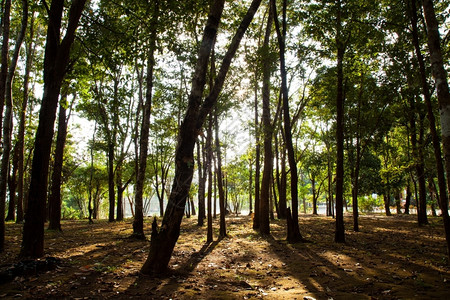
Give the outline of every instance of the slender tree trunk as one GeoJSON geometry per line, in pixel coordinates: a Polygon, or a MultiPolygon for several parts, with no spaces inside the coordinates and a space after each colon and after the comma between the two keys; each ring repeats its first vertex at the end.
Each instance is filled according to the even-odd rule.
{"type": "Polygon", "coordinates": [[[64,150],[67,134],[68,120],[66,116],[66,109],[64,106],[67,95],[62,95],[59,108],[58,127],[53,169],[51,180],[51,185],[50,194],[48,199],[49,211],[49,224],[48,229],[61,231],[61,194],[62,176],[62,172],[64,157],[64,150]]]}
{"type": "Polygon", "coordinates": [[[163,219],[163,225],[159,230],[155,220],[152,225],[151,244],[148,257],[140,271],[145,274],[157,274],[166,270],[175,245],[180,233],[180,226],[184,211],[185,202],[190,189],[194,168],[193,150],[195,143],[195,139],[197,135],[195,131],[199,108],[206,82],[206,76],[208,61],[221,17],[224,5],[224,0],[215,0],[211,6],[206,26],[205,27],[196,65],[189,98],[187,111],[179,130],[178,139],[178,143],[175,161],[176,170],[173,184],[166,213],[163,219]]]}
{"type": "MultiPolygon", "coordinates": [[[[2,107],[0,113],[3,113],[3,102],[5,105],[5,113],[3,118],[2,147],[3,145],[0,175],[0,252],[2,252],[4,248],[5,234],[5,215],[6,195],[7,185],[9,174],[9,162],[11,147],[11,138],[13,121],[12,84],[21,46],[24,38],[27,26],[28,14],[28,2],[24,0],[22,1],[23,9],[23,15],[21,29],[16,41],[13,55],[7,71],[6,82],[4,87],[2,82],[0,88],[1,95],[0,104],[2,107]]],[[[3,21],[4,25],[3,29],[9,31],[9,10],[6,6],[11,6],[11,1],[7,0],[5,4],[5,19],[3,21]]],[[[3,67],[7,68],[8,64],[6,59],[6,65],[3,65],[3,52],[2,54],[2,66],[0,72],[0,76],[3,76],[3,67]]],[[[5,40],[3,40],[4,45],[8,46],[9,32],[5,40]]]]}
{"type": "Polygon", "coordinates": [[[406,188],[406,192],[405,207],[405,214],[409,215],[409,209],[411,201],[411,190],[410,183],[409,180],[406,188]]]}
{"type": "Polygon", "coordinates": [[[16,199],[17,179],[18,157],[19,156],[18,151],[17,144],[16,142],[13,153],[12,166],[12,171],[10,175],[9,173],[8,185],[9,195],[9,199],[8,212],[5,221],[14,221],[15,219],[16,199]]]}
{"type": "Polygon", "coordinates": [[[207,177],[206,170],[205,166],[206,164],[203,158],[205,155],[204,151],[202,151],[201,139],[199,137],[197,140],[197,164],[199,180],[198,191],[198,219],[197,226],[204,226],[204,220],[206,215],[205,204],[205,199],[206,181],[207,177]]]}
{"type": "Polygon", "coordinates": [[[147,163],[148,146],[149,138],[149,132],[151,108],[152,104],[153,77],[155,62],[154,54],[156,49],[156,44],[157,32],[156,25],[158,24],[159,14],[159,1],[154,1],[153,14],[151,23],[154,28],[151,32],[150,37],[150,43],[147,61],[146,92],[145,102],[143,107],[143,111],[139,147],[139,159],[136,177],[135,211],[135,215],[133,223],[133,236],[139,239],[145,239],[143,224],[143,193],[147,163]]]}
{"type": "Polygon", "coordinates": [[[212,4],[200,47],[186,113],[182,124],[179,129],[178,142],[175,158],[175,174],[171,192],[162,224],[161,229],[157,228],[156,219],[153,225],[149,255],[141,270],[144,274],[157,274],[166,270],[175,245],[180,233],[180,227],[186,201],[192,180],[194,160],[193,153],[196,138],[200,129],[203,125],[205,119],[216,103],[219,94],[222,89],[228,70],[242,38],[262,0],[254,0],[239,27],[224,57],[213,88],[202,104],[201,100],[205,85],[208,61],[221,17],[224,5],[224,0],[216,0],[212,4]]]}
{"type": "Polygon", "coordinates": [[[270,183],[273,170],[272,132],[273,132],[270,116],[270,72],[271,68],[270,59],[267,58],[270,50],[269,47],[273,16],[273,6],[270,5],[263,45],[263,55],[262,59],[263,63],[262,69],[263,73],[262,100],[262,114],[264,149],[264,164],[263,175],[261,184],[260,203],[260,209],[259,213],[260,217],[260,225],[259,229],[261,234],[270,234],[269,206],[270,200],[270,183]]]}
{"type": "Polygon", "coordinates": [[[115,149],[115,143],[111,142],[111,136],[108,140],[107,160],[108,180],[108,194],[109,206],[108,221],[110,222],[114,222],[115,218],[115,187],[114,180],[115,174],[114,169],[115,149]]]}
{"type": "MultiPolygon", "coordinates": [[[[8,73],[8,67],[9,61],[8,57],[9,49],[10,22],[11,0],[5,0],[4,4],[2,20],[1,19],[2,31],[2,48],[1,53],[0,84],[0,136],[2,133],[3,119],[3,113],[5,101],[6,89],[6,84],[8,73]]],[[[0,211],[2,204],[0,202],[0,211]]],[[[0,247],[2,247],[3,243],[1,243],[0,247]]]]}
{"type": "Polygon", "coordinates": [[[214,195],[213,212],[213,218],[216,219],[217,217],[217,176],[218,178],[217,171],[217,167],[216,160],[214,154],[213,155],[213,160],[214,178],[214,195]]]}
{"type": "Polygon", "coordinates": [[[212,209],[212,186],[213,180],[212,175],[213,177],[212,170],[212,158],[213,154],[212,143],[212,127],[213,123],[212,116],[210,113],[208,120],[207,136],[206,140],[207,162],[208,184],[207,207],[207,243],[211,243],[213,242],[212,209]]]}
{"type": "MultiPolygon", "coordinates": [[[[275,137],[276,160],[276,180],[278,192],[278,208],[277,215],[279,219],[286,219],[286,210],[287,206],[286,199],[286,180],[285,174],[286,170],[285,169],[285,154],[283,154],[280,160],[279,155],[280,157],[277,134],[275,137]],[[281,172],[280,174],[279,166],[281,163],[281,172]]],[[[285,148],[281,146],[281,152],[285,153],[285,148]]]]}
{"type": "MultiPolygon", "coordinates": [[[[442,140],[444,152],[445,167],[447,175],[450,174],[450,95],[447,78],[447,74],[443,63],[443,59],[440,46],[440,38],[437,20],[435,14],[432,0],[425,0],[422,2],[427,26],[427,32],[431,63],[433,75],[436,84],[440,115],[442,140]]],[[[448,196],[447,191],[450,187],[450,176],[447,176],[447,190],[441,190],[441,184],[439,184],[440,192],[440,204],[445,231],[449,258],[450,263],[450,220],[448,212],[448,196]]]]}
{"type": "Polygon", "coordinates": [[[34,40],[34,22],[35,16],[33,12],[30,22],[29,34],[30,40],[25,48],[26,52],[26,56],[24,80],[23,87],[23,97],[19,117],[19,126],[17,135],[18,159],[18,176],[17,191],[18,195],[17,202],[17,212],[16,223],[23,223],[24,213],[24,175],[25,171],[24,166],[24,139],[25,131],[26,113],[28,104],[29,92],[29,81],[34,55],[33,38],[34,40]]]}
{"type": "Polygon", "coordinates": [[[292,219],[291,234],[287,238],[288,242],[293,243],[299,242],[303,240],[302,236],[299,229],[298,210],[298,174],[297,165],[292,139],[292,132],[289,108],[289,101],[287,81],[287,75],[285,63],[285,53],[286,27],[286,22],[287,0],[283,0],[283,7],[282,30],[280,27],[278,20],[276,6],[276,1],[271,0],[271,5],[273,9],[275,28],[276,28],[280,57],[281,89],[282,93],[283,109],[284,122],[285,140],[288,155],[288,159],[291,175],[291,190],[292,212],[292,219]]]}
{"type": "Polygon", "coordinates": [[[336,35],[337,45],[337,95],[336,105],[337,109],[336,126],[336,145],[337,149],[336,170],[336,221],[335,242],[341,243],[345,242],[345,232],[343,215],[344,193],[344,124],[344,102],[343,79],[344,76],[343,71],[343,63],[345,51],[345,46],[342,40],[341,31],[342,24],[341,23],[341,0],[336,0],[337,10],[337,31],[336,35]]]}
{"type": "Polygon", "coordinates": [[[260,162],[261,158],[260,133],[259,116],[258,93],[258,86],[256,78],[255,79],[254,103],[255,121],[254,119],[255,125],[255,203],[254,207],[255,211],[253,218],[253,223],[252,225],[255,230],[259,229],[260,225],[260,213],[259,215],[260,207],[260,162]]]}
{"type": "Polygon", "coordinates": [[[422,115],[420,116],[419,127],[418,154],[418,161],[416,165],[417,172],[418,178],[419,191],[418,208],[418,225],[424,225],[428,224],[427,212],[426,189],[426,180],[425,167],[424,148],[423,150],[424,144],[424,116],[422,115]]]}
{"type": "Polygon", "coordinates": [[[223,238],[227,236],[226,229],[226,223],[225,219],[226,213],[226,204],[224,187],[224,183],[222,167],[221,150],[219,136],[218,112],[217,106],[214,112],[215,138],[215,143],[217,162],[217,176],[219,196],[219,210],[220,214],[219,231],[219,238],[223,238]]]}
{"type": "Polygon", "coordinates": [[[95,212],[96,203],[96,199],[94,198],[93,197],[93,188],[92,183],[93,185],[94,165],[94,151],[95,139],[97,128],[97,124],[95,121],[94,131],[92,137],[92,144],[90,148],[90,156],[91,160],[90,167],[89,190],[88,211],[89,215],[88,217],[89,221],[89,225],[93,223],[93,218],[95,219],[96,214],[94,215],[93,216],[93,212],[95,212]],[[94,205],[94,208],[91,206],[94,205]]]}
{"type": "Polygon", "coordinates": [[[86,0],[75,0],[71,2],[68,17],[68,23],[65,29],[65,34],[64,39],[60,40],[61,23],[64,6],[64,0],[53,0],[50,7],[49,14],[46,46],[44,60],[44,89],[39,116],[39,123],[36,133],[30,185],[28,193],[27,210],[23,232],[22,246],[20,253],[20,257],[42,257],[44,254],[44,231],[45,211],[47,191],[47,183],[51,146],[54,130],[53,130],[61,85],[67,68],[71,46],[74,40],[76,29],[86,0]]]}

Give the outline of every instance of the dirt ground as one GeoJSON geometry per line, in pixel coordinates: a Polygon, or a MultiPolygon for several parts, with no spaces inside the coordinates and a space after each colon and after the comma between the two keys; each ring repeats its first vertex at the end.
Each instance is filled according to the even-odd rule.
{"type": "MultiPolygon", "coordinates": [[[[196,218],[184,219],[182,227],[182,232],[170,263],[170,272],[157,278],[140,275],[139,271],[148,254],[149,241],[139,241],[128,238],[132,232],[131,220],[112,223],[100,220],[90,226],[86,220],[62,222],[63,232],[46,231],[45,251],[47,255],[62,259],[56,269],[32,275],[16,276],[11,282],[0,284],[0,298],[13,299],[246,299],[262,298],[267,299],[450,299],[450,270],[448,266],[442,222],[440,218],[430,218],[430,225],[418,228],[415,216],[404,215],[389,217],[378,215],[369,215],[360,217],[360,232],[351,232],[351,216],[346,216],[346,244],[334,244],[334,220],[323,216],[300,215],[300,227],[302,234],[310,242],[292,245],[285,243],[285,222],[274,220],[271,225],[272,236],[262,237],[252,229],[250,216],[227,217],[228,237],[217,242],[217,230],[214,243],[206,246],[206,227],[196,227],[196,218]]],[[[6,233],[6,251],[0,254],[0,263],[4,269],[7,263],[16,263],[21,239],[21,226],[7,222],[6,233]]],[[[146,220],[146,235],[150,234],[150,220],[146,220]]]]}

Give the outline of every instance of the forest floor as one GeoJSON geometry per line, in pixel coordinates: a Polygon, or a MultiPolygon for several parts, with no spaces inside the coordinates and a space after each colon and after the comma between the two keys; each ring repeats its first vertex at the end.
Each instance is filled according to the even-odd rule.
{"type": "MultiPolygon", "coordinates": [[[[206,226],[200,228],[196,224],[196,218],[183,219],[182,232],[171,260],[169,273],[156,278],[140,275],[139,271],[148,254],[149,242],[130,239],[132,228],[131,220],[120,222],[97,221],[90,226],[86,220],[62,222],[63,232],[45,231],[45,252],[47,256],[58,257],[60,261],[55,269],[34,274],[16,276],[12,281],[0,284],[0,298],[28,299],[273,299],[450,299],[450,269],[448,265],[443,228],[441,218],[429,217],[430,225],[417,227],[416,216],[399,215],[390,217],[378,215],[365,215],[360,217],[360,232],[351,231],[352,221],[350,216],[346,216],[346,244],[334,244],[334,219],[322,216],[300,215],[300,228],[303,235],[309,242],[290,245],[285,242],[285,222],[276,220],[271,223],[271,236],[262,237],[252,229],[252,220],[249,216],[227,217],[228,237],[210,244],[206,246],[206,226]]],[[[4,269],[7,263],[16,263],[20,245],[22,226],[7,222],[6,229],[6,251],[0,254],[0,261],[4,269]]],[[[145,224],[147,237],[151,226],[149,218],[145,224]]]]}

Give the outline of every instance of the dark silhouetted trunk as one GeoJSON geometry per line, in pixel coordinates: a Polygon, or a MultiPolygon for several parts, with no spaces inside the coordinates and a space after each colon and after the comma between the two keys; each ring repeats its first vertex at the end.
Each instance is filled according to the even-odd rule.
{"type": "Polygon", "coordinates": [[[66,109],[64,106],[67,95],[62,95],[59,108],[58,127],[55,151],[54,156],[53,173],[52,171],[50,194],[48,198],[49,212],[49,224],[48,229],[61,231],[61,190],[62,180],[63,158],[64,150],[67,134],[68,119],[66,116],[66,109]]]}
{"type": "Polygon", "coordinates": [[[337,150],[336,159],[336,218],[335,241],[341,243],[345,242],[345,233],[343,213],[344,197],[344,100],[343,81],[344,77],[343,70],[343,63],[345,51],[345,45],[342,39],[341,32],[342,28],[341,19],[341,0],[336,0],[337,10],[337,30],[336,35],[337,57],[337,91],[336,106],[337,110],[336,121],[336,146],[337,150]]]}
{"type": "Polygon", "coordinates": [[[60,36],[61,28],[61,22],[64,9],[64,0],[53,0],[50,7],[48,20],[47,39],[45,48],[44,65],[44,88],[39,117],[39,124],[36,132],[31,173],[30,186],[28,192],[27,211],[25,215],[25,222],[23,230],[23,236],[20,257],[42,257],[44,254],[44,228],[49,162],[52,141],[54,130],[54,126],[59,95],[61,86],[69,60],[70,49],[75,37],[75,32],[86,0],[72,0],[68,15],[68,25],[64,28],[65,35],[62,41],[60,36]]]}
{"type": "Polygon", "coordinates": [[[226,213],[226,203],[224,187],[224,182],[222,170],[221,151],[219,136],[218,112],[216,107],[214,112],[215,138],[215,145],[217,161],[217,180],[218,184],[219,202],[219,215],[220,219],[219,226],[219,236],[222,238],[227,236],[226,229],[226,223],[225,219],[226,213]]]}
{"type": "MultiPolygon", "coordinates": [[[[28,15],[28,1],[24,0],[22,1],[23,9],[21,29],[16,41],[14,51],[7,73],[5,85],[1,84],[0,91],[2,93],[0,103],[2,105],[1,114],[3,110],[3,101],[5,105],[5,110],[3,118],[2,145],[3,146],[0,173],[0,252],[2,252],[4,248],[5,220],[5,210],[7,186],[9,175],[10,155],[12,142],[11,139],[13,120],[12,85],[14,74],[19,56],[19,52],[24,38],[27,25],[28,15]]],[[[3,21],[4,24],[3,31],[9,31],[9,10],[6,6],[11,6],[11,1],[7,0],[5,4],[5,18],[3,21]]],[[[3,65],[3,52],[2,55],[2,69],[0,72],[3,73],[3,67],[7,68],[8,64],[3,65]]],[[[7,46],[9,37],[2,42],[7,46]]]]}
{"type": "MultiPolygon", "coordinates": [[[[255,125],[254,123],[255,129],[255,203],[254,208],[255,212],[253,216],[253,223],[252,225],[255,230],[259,229],[260,225],[260,217],[259,213],[260,209],[260,168],[261,170],[260,163],[261,158],[260,133],[259,113],[258,96],[258,84],[255,82],[254,99],[255,125]]],[[[257,77],[255,74],[255,81],[257,77]]]]}
{"type": "MultiPolygon", "coordinates": [[[[5,103],[6,87],[6,83],[8,74],[9,54],[9,46],[10,24],[11,0],[5,0],[3,4],[3,14],[1,22],[2,28],[2,48],[1,53],[0,84],[0,135],[2,134],[3,118],[3,112],[5,103]]],[[[2,205],[0,202],[0,206],[2,205]]],[[[1,141],[1,135],[0,138],[1,141]]],[[[3,210],[4,213],[4,207],[3,210]]],[[[3,245],[3,243],[0,244],[3,245]]]]}
{"type": "Polygon", "coordinates": [[[111,141],[111,137],[109,137],[108,140],[107,160],[108,180],[108,196],[109,204],[108,221],[110,222],[114,222],[115,218],[115,196],[114,169],[115,149],[115,145],[116,144],[111,141]]]}
{"type": "Polygon", "coordinates": [[[222,88],[233,57],[246,30],[258,8],[261,1],[253,1],[248,11],[234,37],[224,57],[213,88],[202,104],[201,100],[205,86],[208,61],[221,17],[224,5],[224,0],[215,0],[212,5],[204,32],[193,77],[192,85],[185,117],[179,130],[177,148],[175,158],[175,174],[167,209],[163,219],[161,227],[158,231],[156,220],[153,224],[149,255],[141,270],[145,274],[158,274],[166,270],[174,248],[179,236],[181,222],[188,193],[190,188],[194,170],[194,158],[193,151],[199,130],[203,125],[205,119],[217,101],[218,96],[222,88]]]}
{"type": "Polygon", "coordinates": [[[383,194],[383,199],[385,210],[386,217],[387,216],[391,216],[390,207],[390,195],[388,191],[385,191],[383,194]]]}
{"type": "Polygon", "coordinates": [[[150,117],[152,102],[153,80],[155,60],[154,53],[156,49],[156,45],[157,31],[156,27],[159,17],[159,1],[153,1],[154,6],[153,8],[152,25],[155,29],[151,30],[149,50],[147,61],[146,92],[145,102],[143,106],[143,112],[140,136],[139,149],[139,159],[136,177],[135,211],[135,214],[133,222],[133,236],[140,239],[144,239],[145,237],[143,227],[143,193],[147,163],[149,136],[150,117]]]}
{"type": "Polygon", "coordinates": [[[440,173],[438,169],[438,177],[440,194],[440,198],[439,198],[445,230],[448,254],[450,259],[450,220],[448,212],[448,196],[447,191],[450,187],[450,163],[450,95],[447,78],[447,74],[444,66],[440,43],[440,38],[438,24],[435,13],[432,0],[425,0],[422,2],[427,26],[427,32],[431,63],[433,75],[436,84],[439,108],[441,125],[442,142],[444,151],[444,155],[445,167],[447,175],[447,189],[441,190],[441,182],[440,173]]]}
{"type": "Polygon", "coordinates": [[[298,175],[297,166],[292,139],[292,135],[291,122],[289,108],[289,99],[287,81],[287,76],[285,60],[286,21],[287,1],[283,0],[282,23],[282,28],[280,28],[277,15],[276,4],[275,0],[271,0],[271,8],[272,6],[277,35],[280,57],[281,88],[282,96],[282,104],[284,120],[285,142],[287,150],[289,164],[291,175],[291,190],[292,212],[292,227],[291,234],[287,236],[288,242],[293,243],[299,242],[303,240],[299,229],[298,218],[298,175]]]}
{"type": "Polygon", "coordinates": [[[12,170],[10,175],[9,173],[8,185],[9,195],[9,199],[8,212],[5,221],[14,221],[15,219],[16,200],[17,178],[18,161],[19,157],[17,142],[14,148],[12,163],[12,170]]]}
{"type": "Polygon", "coordinates": [[[207,178],[206,169],[207,167],[204,159],[205,155],[204,151],[202,151],[202,143],[200,137],[197,141],[197,164],[199,180],[198,189],[198,217],[197,226],[204,226],[204,220],[206,216],[205,201],[206,180],[207,178]]]}
{"type": "Polygon", "coordinates": [[[206,143],[207,161],[208,184],[207,207],[207,243],[211,243],[213,242],[212,209],[212,186],[213,182],[212,161],[213,152],[212,145],[212,126],[213,124],[212,115],[210,114],[208,119],[208,123],[206,143]]]}
{"type": "Polygon", "coordinates": [[[17,210],[16,223],[22,223],[24,219],[24,175],[25,171],[24,164],[24,138],[25,132],[26,112],[28,104],[29,92],[29,81],[34,55],[33,41],[34,37],[34,15],[33,13],[30,22],[29,34],[30,42],[25,46],[26,53],[25,72],[24,76],[23,91],[23,96],[19,116],[19,126],[17,136],[18,165],[17,194],[17,210]]]}
{"type": "Polygon", "coordinates": [[[272,5],[269,10],[269,15],[267,21],[267,25],[264,38],[263,47],[262,67],[263,73],[262,96],[262,119],[263,129],[264,151],[264,164],[263,175],[261,184],[260,201],[259,213],[260,217],[260,225],[259,229],[261,234],[270,234],[269,206],[270,200],[270,185],[273,169],[272,135],[273,130],[270,118],[270,74],[271,66],[270,61],[267,57],[270,51],[269,46],[272,25],[273,15],[272,5]]]}

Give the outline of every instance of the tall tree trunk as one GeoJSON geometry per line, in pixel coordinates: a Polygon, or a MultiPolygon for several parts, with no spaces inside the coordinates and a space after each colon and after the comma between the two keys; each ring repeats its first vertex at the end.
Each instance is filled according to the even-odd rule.
{"type": "Polygon", "coordinates": [[[418,152],[418,160],[416,166],[418,178],[419,192],[419,197],[417,205],[418,209],[417,216],[418,214],[418,225],[424,225],[428,224],[427,212],[426,189],[426,180],[425,167],[424,148],[423,150],[425,144],[424,139],[425,139],[424,134],[424,117],[422,113],[419,122],[419,129],[418,152]]]}
{"type": "MultiPolygon", "coordinates": [[[[421,51],[417,24],[418,18],[417,13],[416,0],[411,0],[411,13],[410,11],[412,30],[412,38],[416,56],[419,64],[420,75],[422,87],[422,91],[427,109],[427,116],[429,123],[430,131],[433,143],[434,152],[438,176],[438,180],[441,193],[443,190],[446,195],[446,187],[444,169],[442,159],[441,147],[436,128],[436,123],[431,100],[430,90],[428,84],[425,64],[423,56],[421,51]]],[[[425,210],[420,209],[418,212],[419,217],[419,224],[427,224],[426,215],[426,202],[425,204],[425,210]]],[[[421,183],[418,188],[424,187],[424,183],[421,183]]],[[[426,194],[423,191],[422,194],[426,194]]],[[[423,145],[418,146],[422,147],[423,145]]],[[[424,177],[423,181],[425,181],[424,177]]]]}
{"type": "Polygon", "coordinates": [[[61,85],[67,68],[71,46],[74,40],[76,29],[86,0],[75,0],[71,2],[68,17],[68,23],[65,29],[65,35],[63,39],[60,39],[61,23],[64,6],[64,0],[52,0],[49,13],[47,36],[47,40],[45,48],[44,65],[44,89],[39,116],[39,123],[36,133],[31,174],[31,179],[28,193],[27,210],[23,232],[22,246],[20,253],[20,257],[42,257],[44,254],[44,228],[49,162],[56,112],[61,85]]]}
{"type": "Polygon", "coordinates": [[[23,96],[20,110],[19,119],[19,126],[17,135],[18,159],[18,167],[17,192],[18,196],[17,201],[17,212],[16,223],[23,223],[24,213],[24,176],[25,172],[24,165],[24,139],[25,131],[26,113],[28,104],[29,92],[29,82],[30,74],[33,62],[34,54],[33,40],[34,38],[34,23],[35,17],[34,12],[31,17],[30,23],[29,34],[30,42],[25,46],[26,53],[25,70],[23,86],[23,96]]]}
{"type": "Polygon", "coordinates": [[[89,190],[88,193],[89,193],[88,206],[88,216],[89,224],[93,224],[93,217],[95,220],[96,212],[94,215],[96,204],[96,199],[93,195],[93,186],[94,164],[94,151],[95,139],[97,128],[97,124],[95,121],[94,132],[93,130],[92,140],[92,144],[90,148],[90,157],[91,161],[90,166],[89,190]]]}
{"type": "Polygon", "coordinates": [[[19,157],[17,142],[16,142],[13,153],[12,166],[12,171],[10,175],[9,173],[8,185],[9,195],[9,199],[8,212],[5,221],[14,221],[15,219],[16,200],[17,178],[18,161],[19,157]]]}
{"type": "Polygon", "coordinates": [[[337,149],[336,164],[336,219],[335,242],[341,243],[345,242],[345,233],[343,213],[344,195],[344,126],[344,101],[343,80],[344,76],[343,71],[343,63],[345,51],[345,46],[341,34],[342,27],[341,14],[341,0],[336,0],[337,12],[337,30],[336,35],[337,57],[337,96],[336,105],[337,109],[336,124],[336,145],[337,149]]]}
{"type": "Polygon", "coordinates": [[[109,204],[108,221],[110,222],[114,222],[115,218],[115,185],[114,180],[115,174],[114,170],[115,148],[115,143],[111,141],[111,136],[108,138],[107,157],[108,182],[108,196],[109,204]]]}
{"type": "Polygon", "coordinates": [[[219,225],[219,237],[222,238],[227,236],[226,229],[226,223],[225,219],[226,211],[226,203],[224,187],[224,181],[222,167],[221,150],[219,136],[218,112],[217,106],[214,111],[215,139],[215,145],[217,161],[217,179],[218,183],[219,203],[220,220],[219,225]]]}
{"type": "Polygon", "coordinates": [[[124,216],[123,211],[123,194],[125,189],[123,185],[121,170],[117,169],[118,172],[116,180],[117,182],[117,201],[116,220],[119,221],[123,221],[124,216]]]}
{"type": "Polygon", "coordinates": [[[64,107],[67,95],[62,95],[60,101],[58,121],[58,127],[54,160],[53,172],[52,173],[50,194],[48,199],[49,207],[49,224],[48,229],[61,231],[61,195],[62,173],[64,153],[64,149],[66,141],[67,133],[68,119],[66,116],[66,108],[64,107]]]}
{"type": "Polygon", "coordinates": [[[136,178],[135,210],[135,215],[133,223],[133,236],[139,239],[144,239],[145,237],[143,227],[143,193],[147,163],[147,159],[149,136],[150,117],[152,102],[153,77],[155,62],[154,53],[156,49],[156,44],[157,32],[156,25],[158,24],[159,14],[159,1],[154,1],[152,21],[153,30],[151,32],[149,50],[147,61],[146,93],[145,102],[143,108],[143,112],[141,129],[139,147],[139,160],[136,178]]]}
{"type": "Polygon", "coordinates": [[[201,140],[200,137],[197,141],[197,158],[199,182],[198,189],[198,219],[197,226],[203,226],[206,213],[205,206],[205,196],[206,182],[207,176],[205,166],[206,164],[203,158],[204,158],[205,154],[202,150],[201,140]]]}
{"type": "Polygon", "coordinates": [[[311,186],[313,199],[313,215],[317,215],[318,214],[317,209],[317,203],[316,186],[316,182],[314,174],[311,179],[311,186]]]}
{"type": "MultiPolygon", "coordinates": [[[[442,55],[440,47],[440,39],[438,25],[435,14],[432,0],[424,0],[423,5],[427,28],[428,42],[430,53],[430,58],[432,67],[433,75],[436,84],[440,115],[442,138],[445,166],[447,175],[450,174],[450,94],[447,79],[446,71],[444,67],[442,55]]],[[[447,176],[447,190],[440,190],[440,204],[445,231],[449,257],[450,259],[450,220],[448,212],[448,196],[447,191],[450,187],[450,176],[447,176]]]]}
{"type": "MultiPolygon", "coordinates": [[[[277,213],[278,219],[286,219],[286,210],[287,206],[286,201],[286,182],[284,179],[284,185],[282,184],[283,180],[283,174],[285,175],[285,155],[280,158],[280,152],[279,150],[277,134],[275,136],[276,162],[276,183],[278,191],[278,208],[277,213]],[[279,166],[281,164],[282,168],[280,174],[279,166]]],[[[280,148],[285,154],[285,149],[284,146],[280,148]]]]}
{"type": "Polygon", "coordinates": [[[391,216],[390,207],[390,195],[389,190],[388,190],[383,193],[383,199],[385,210],[386,217],[387,216],[391,216]]]}
{"type": "Polygon", "coordinates": [[[212,143],[212,127],[213,123],[212,116],[210,113],[208,120],[208,123],[206,143],[207,159],[206,164],[207,162],[208,184],[207,207],[207,243],[211,243],[213,242],[212,209],[212,186],[213,180],[212,175],[213,177],[212,170],[212,158],[213,154],[212,143]]]}
{"type": "Polygon", "coordinates": [[[273,169],[272,133],[273,131],[270,116],[270,72],[271,68],[270,59],[267,58],[270,50],[269,47],[273,16],[273,6],[270,6],[269,11],[269,15],[267,20],[267,24],[262,50],[263,55],[262,59],[263,63],[262,69],[263,73],[262,92],[262,114],[264,149],[264,164],[263,175],[261,184],[260,203],[260,208],[259,212],[260,218],[260,225],[259,229],[261,234],[270,234],[269,206],[270,200],[270,185],[273,169]]]}
{"type": "Polygon", "coordinates": [[[303,240],[302,236],[299,229],[298,210],[298,176],[297,165],[292,139],[292,132],[289,108],[289,99],[287,81],[287,75],[285,63],[285,57],[286,27],[286,21],[287,1],[283,0],[282,25],[282,29],[280,29],[276,7],[276,1],[271,0],[271,5],[273,9],[274,18],[277,35],[280,57],[281,88],[283,105],[285,140],[288,156],[288,160],[291,173],[291,190],[292,212],[292,222],[291,231],[287,238],[288,242],[293,243],[299,242],[303,240]]]}
{"type": "Polygon", "coordinates": [[[193,151],[197,135],[212,107],[216,104],[218,96],[222,88],[233,57],[245,32],[262,0],[254,0],[236,33],[224,57],[213,88],[202,104],[201,99],[205,86],[208,61],[224,7],[224,0],[216,0],[212,4],[199,51],[198,58],[194,73],[187,111],[182,124],[179,129],[178,142],[175,158],[175,174],[171,192],[161,227],[158,231],[156,220],[153,225],[149,255],[141,270],[145,274],[157,274],[166,270],[180,232],[180,227],[183,215],[185,204],[190,187],[194,170],[194,162],[193,151]]]}
{"type": "MultiPolygon", "coordinates": [[[[2,31],[2,48],[1,53],[0,84],[0,136],[2,133],[3,119],[3,113],[5,101],[6,91],[6,84],[8,73],[8,67],[9,61],[8,57],[9,49],[10,22],[11,0],[5,0],[4,4],[2,20],[1,19],[2,31]]],[[[0,211],[2,204],[0,202],[0,211]]],[[[0,244],[3,245],[3,243],[0,244]]]]}
{"type": "MultiPolygon", "coordinates": [[[[28,14],[28,1],[22,0],[23,10],[21,29],[16,41],[13,55],[7,71],[5,86],[0,86],[0,92],[2,93],[0,101],[1,108],[0,113],[3,111],[3,101],[5,105],[5,113],[3,119],[2,146],[3,144],[0,174],[0,252],[2,252],[4,248],[5,234],[5,215],[6,195],[7,185],[9,174],[9,162],[11,147],[11,138],[13,121],[12,84],[21,46],[24,38],[27,26],[28,14]]],[[[7,0],[5,4],[5,19],[3,21],[4,25],[3,29],[9,31],[9,10],[6,6],[11,6],[11,1],[7,0]]],[[[7,46],[9,37],[2,42],[7,46]]],[[[3,56],[2,59],[2,70],[4,66],[6,69],[9,64],[3,65],[3,56]]],[[[2,76],[3,69],[0,74],[2,76]]]]}
{"type": "Polygon", "coordinates": [[[175,245],[180,233],[180,226],[184,211],[185,202],[190,189],[194,168],[193,149],[195,144],[196,132],[196,124],[202,96],[206,82],[206,76],[208,61],[221,17],[224,5],[224,0],[215,0],[211,6],[206,26],[205,27],[192,82],[187,111],[179,130],[178,139],[178,143],[175,160],[175,176],[167,207],[167,211],[163,219],[163,224],[159,230],[155,218],[152,228],[150,251],[148,257],[140,271],[145,274],[157,274],[166,270],[175,245]]]}
{"type": "Polygon", "coordinates": [[[408,183],[406,188],[406,192],[405,207],[405,214],[409,215],[410,212],[409,209],[411,201],[411,189],[410,182],[408,179],[408,183]]]}
{"type": "Polygon", "coordinates": [[[255,130],[255,203],[254,208],[255,212],[253,218],[253,222],[252,226],[255,230],[259,229],[260,225],[260,213],[259,215],[260,207],[260,171],[261,167],[260,166],[261,157],[260,134],[259,112],[258,97],[258,89],[257,76],[255,75],[254,100],[254,108],[255,118],[254,122],[255,130]]]}

